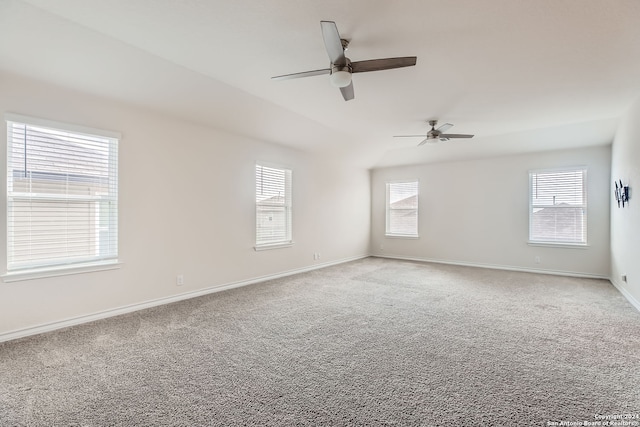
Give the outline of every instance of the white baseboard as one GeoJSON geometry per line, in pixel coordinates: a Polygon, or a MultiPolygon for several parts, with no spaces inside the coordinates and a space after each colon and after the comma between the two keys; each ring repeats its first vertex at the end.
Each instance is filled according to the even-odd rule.
{"type": "Polygon", "coordinates": [[[8,341],[94,321],[103,319],[192,298],[231,289],[298,274],[369,257],[373,257],[424,262],[503,270],[576,277],[602,279],[609,280],[613,286],[640,312],[640,302],[633,297],[621,284],[606,276],[566,271],[531,269],[509,266],[465,262],[391,255],[367,254],[313,265],[274,274],[257,277],[241,281],[208,287],[198,290],[128,305],[94,313],[7,332],[0,334],[0,342],[8,341]]]}
{"type": "Polygon", "coordinates": [[[636,299],[634,297],[623,285],[623,284],[612,278],[609,279],[613,285],[629,302],[632,305],[639,311],[640,311],[640,302],[636,299]]]}
{"type": "Polygon", "coordinates": [[[410,261],[427,262],[442,264],[454,265],[472,267],[491,269],[513,271],[532,273],[565,276],[571,277],[588,278],[610,280],[609,276],[591,274],[587,273],[558,270],[533,269],[513,266],[489,264],[477,263],[425,258],[375,254],[370,256],[374,257],[394,259],[410,261]]]}
{"type": "Polygon", "coordinates": [[[241,281],[218,285],[166,297],[146,301],[89,314],[47,323],[12,331],[6,332],[0,334],[0,342],[3,342],[48,332],[68,327],[103,319],[162,305],[168,304],[209,294],[240,287],[324,268],[369,257],[368,254],[313,265],[274,274],[257,277],[241,281]]]}
{"type": "Polygon", "coordinates": [[[371,256],[374,257],[394,259],[412,261],[427,262],[474,267],[503,270],[524,272],[542,274],[556,275],[572,277],[600,279],[608,280],[629,302],[635,308],[640,312],[640,302],[631,295],[625,287],[619,282],[608,276],[566,271],[530,269],[510,266],[497,265],[473,263],[454,261],[447,261],[443,260],[401,256],[372,254],[371,256]]]}

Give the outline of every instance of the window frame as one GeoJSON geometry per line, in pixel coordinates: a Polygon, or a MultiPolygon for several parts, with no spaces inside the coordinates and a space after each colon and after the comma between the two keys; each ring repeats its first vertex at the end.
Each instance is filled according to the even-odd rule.
{"type": "MultiPolygon", "coordinates": [[[[4,113],[7,156],[5,162],[7,180],[5,184],[6,220],[5,228],[6,238],[5,274],[0,277],[6,282],[44,277],[48,277],[119,268],[119,245],[118,156],[119,143],[122,137],[120,133],[10,113],[4,113]],[[107,140],[104,146],[108,153],[108,160],[109,192],[105,195],[76,195],[59,192],[45,193],[13,191],[13,179],[9,177],[9,171],[14,173],[14,165],[10,163],[12,156],[10,152],[14,143],[10,134],[15,124],[49,130],[54,133],[66,134],[72,137],[88,136],[107,140]],[[16,218],[15,213],[11,211],[13,203],[22,199],[41,201],[74,201],[92,203],[101,200],[116,204],[109,212],[108,231],[112,237],[109,241],[109,249],[107,253],[81,256],[73,255],[62,257],[57,261],[32,259],[21,262],[16,261],[10,262],[13,251],[12,241],[11,221],[16,218]]],[[[84,236],[97,235],[104,226],[98,222],[103,217],[100,213],[100,206],[89,207],[97,214],[89,220],[94,228],[84,236]]],[[[34,172],[46,186],[57,180],[54,172],[34,172]]],[[[79,174],[70,181],[84,182],[84,180],[96,180],[90,175],[79,174]]]]}
{"type": "Polygon", "coordinates": [[[293,234],[293,172],[292,168],[286,166],[265,162],[259,161],[255,163],[254,172],[254,198],[255,202],[254,219],[254,250],[259,251],[290,247],[294,245],[293,234]],[[269,204],[261,204],[258,200],[258,194],[257,190],[258,184],[258,168],[267,168],[283,172],[284,176],[284,203],[280,206],[284,207],[285,223],[284,238],[277,240],[267,241],[265,240],[259,241],[259,226],[258,224],[260,207],[269,206],[269,204]]]}
{"type": "Polygon", "coordinates": [[[420,183],[418,179],[408,179],[406,180],[394,180],[385,182],[385,191],[386,195],[385,204],[385,237],[412,239],[419,239],[419,205],[420,183]],[[416,186],[416,204],[415,211],[416,215],[415,226],[415,232],[411,233],[404,233],[392,232],[391,227],[391,212],[393,209],[391,206],[391,187],[396,184],[413,184],[414,182],[416,186]]]}
{"type": "Polygon", "coordinates": [[[534,246],[561,247],[568,248],[575,248],[579,249],[588,247],[588,167],[581,165],[575,166],[554,168],[536,169],[530,170],[528,174],[528,237],[527,244],[534,246]],[[533,229],[533,221],[534,209],[554,209],[554,207],[546,205],[534,203],[533,192],[533,184],[534,176],[540,174],[576,173],[574,172],[582,172],[582,204],[572,206],[583,210],[582,218],[583,224],[583,240],[579,242],[571,240],[556,240],[536,239],[532,237],[533,229]]]}

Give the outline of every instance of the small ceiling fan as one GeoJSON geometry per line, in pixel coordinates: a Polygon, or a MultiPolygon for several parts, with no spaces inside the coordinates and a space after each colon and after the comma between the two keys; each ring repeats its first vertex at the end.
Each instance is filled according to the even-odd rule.
{"type": "MultiPolygon", "coordinates": [[[[438,121],[436,120],[429,120],[428,123],[431,127],[431,130],[427,132],[426,137],[423,141],[418,144],[418,146],[424,145],[426,143],[434,143],[438,141],[448,141],[449,139],[464,138],[471,138],[475,135],[463,134],[446,134],[444,133],[454,125],[446,123],[435,129],[438,121]]],[[[425,137],[425,135],[397,135],[396,137],[425,137]]]]}
{"type": "Polygon", "coordinates": [[[340,37],[336,24],[332,21],[321,21],[321,28],[325,46],[327,52],[330,60],[330,66],[329,68],[272,77],[273,80],[281,80],[307,77],[325,74],[329,74],[331,83],[340,89],[345,102],[354,98],[354,90],[352,80],[352,73],[358,73],[391,69],[412,66],[416,65],[417,57],[413,56],[409,57],[403,57],[357,61],[353,62],[345,56],[349,41],[340,37]]]}

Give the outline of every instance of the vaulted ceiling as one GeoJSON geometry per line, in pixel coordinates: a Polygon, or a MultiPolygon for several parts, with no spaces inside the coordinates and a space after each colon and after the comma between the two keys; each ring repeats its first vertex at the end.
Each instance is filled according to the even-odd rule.
{"type": "Polygon", "coordinates": [[[365,168],[471,158],[611,143],[618,119],[640,93],[640,2],[636,0],[267,0],[0,0],[0,69],[154,109],[244,135],[323,154],[346,156],[365,168]],[[335,20],[342,37],[351,40],[347,54],[352,61],[401,56],[418,56],[416,67],[354,74],[355,99],[346,103],[326,75],[286,81],[271,81],[272,76],[329,67],[320,27],[320,20],[335,20]],[[425,134],[429,129],[425,121],[433,118],[456,125],[449,132],[476,134],[473,139],[417,146],[421,138],[393,138],[402,134],[425,134]]]}

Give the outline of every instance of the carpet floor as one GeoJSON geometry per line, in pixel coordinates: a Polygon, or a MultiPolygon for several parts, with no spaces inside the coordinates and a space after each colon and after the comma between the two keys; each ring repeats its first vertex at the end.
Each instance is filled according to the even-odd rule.
{"type": "Polygon", "coordinates": [[[373,258],[369,258],[223,292],[0,344],[0,426],[518,426],[583,425],[593,422],[625,421],[638,426],[640,410],[640,315],[608,281],[373,258]]]}

